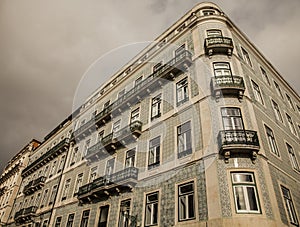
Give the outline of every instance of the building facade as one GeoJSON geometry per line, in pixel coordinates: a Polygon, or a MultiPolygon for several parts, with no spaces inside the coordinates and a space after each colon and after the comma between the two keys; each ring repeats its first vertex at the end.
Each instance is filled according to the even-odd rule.
{"type": "Polygon", "coordinates": [[[218,6],[212,3],[200,3],[188,12],[89,97],[85,103],[47,135],[41,145],[31,154],[29,164],[22,172],[22,183],[11,212],[8,226],[129,226],[299,226],[300,204],[300,171],[299,167],[300,153],[300,98],[259,51],[222,11],[218,6]]]}
{"type": "Polygon", "coordinates": [[[5,226],[8,220],[17,194],[22,180],[21,174],[23,170],[27,165],[29,160],[29,156],[31,152],[39,146],[40,142],[33,139],[19,152],[8,162],[0,178],[0,226],[5,226]]]}

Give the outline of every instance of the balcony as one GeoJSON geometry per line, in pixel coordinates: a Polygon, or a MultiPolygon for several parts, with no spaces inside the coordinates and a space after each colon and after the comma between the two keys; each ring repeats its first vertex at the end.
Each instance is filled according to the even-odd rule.
{"type": "Polygon", "coordinates": [[[48,151],[25,168],[22,172],[22,177],[26,177],[27,176],[38,169],[58,156],[62,153],[66,151],[69,147],[69,140],[70,139],[66,138],[53,147],[48,151]]]}
{"type": "Polygon", "coordinates": [[[175,57],[165,64],[160,67],[136,86],[127,92],[121,97],[115,101],[112,105],[112,115],[116,115],[123,112],[122,111],[130,106],[135,104],[155,90],[160,87],[169,80],[173,80],[178,74],[187,70],[190,65],[191,67],[192,61],[192,56],[190,52],[185,50],[180,53],[178,53],[175,57]]]}
{"type": "Polygon", "coordinates": [[[28,222],[32,220],[32,216],[33,218],[36,214],[37,208],[36,206],[30,206],[32,207],[24,208],[15,213],[14,219],[16,223],[21,224],[28,222]]]}
{"type": "Polygon", "coordinates": [[[136,185],[138,176],[138,169],[134,167],[130,167],[110,175],[105,175],[96,179],[92,182],[81,187],[79,189],[77,196],[81,204],[82,203],[97,202],[101,200],[106,199],[112,195],[117,195],[120,193],[127,191],[131,191],[134,186],[136,185]]]}
{"type": "Polygon", "coordinates": [[[124,146],[129,143],[135,141],[140,135],[142,131],[142,122],[138,121],[134,121],[127,126],[116,132],[111,133],[108,135],[104,137],[96,144],[88,149],[86,157],[89,161],[98,160],[99,160],[105,157],[110,154],[113,154],[117,148],[124,146]]]}
{"type": "Polygon", "coordinates": [[[233,45],[232,39],[227,37],[211,37],[205,39],[204,47],[205,49],[205,53],[210,56],[211,56],[215,54],[225,54],[231,57],[234,46],[233,45]]]}
{"type": "Polygon", "coordinates": [[[127,92],[93,118],[78,128],[72,135],[71,140],[75,140],[75,139],[79,141],[89,135],[99,127],[103,125],[110,120],[113,116],[117,116],[122,113],[126,109],[135,104],[148,95],[152,92],[156,90],[169,80],[173,80],[178,74],[187,70],[191,66],[192,62],[192,55],[189,51],[185,50],[176,55],[175,57],[165,64],[163,65],[136,86],[127,92]]]}
{"type": "Polygon", "coordinates": [[[34,193],[36,191],[42,188],[43,187],[46,180],[46,177],[42,176],[38,178],[29,182],[24,188],[23,192],[25,195],[29,195],[34,193]]]}
{"type": "Polygon", "coordinates": [[[228,163],[229,159],[232,154],[245,155],[250,155],[251,159],[255,161],[258,152],[260,148],[257,132],[256,131],[244,130],[223,130],[219,132],[218,139],[219,144],[220,148],[220,154],[225,156],[225,162],[228,163]]]}
{"type": "Polygon", "coordinates": [[[111,113],[112,105],[110,105],[87,122],[81,126],[76,130],[73,133],[71,139],[72,140],[77,139],[75,140],[80,140],[91,134],[93,132],[99,127],[103,125],[108,121],[111,119],[111,113]]]}
{"type": "Polygon", "coordinates": [[[211,83],[211,87],[213,95],[215,96],[217,101],[218,101],[221,96],[232,96],[237,97],[241,100],[243,97],[245,89],[244,81],[242,77],[238,76],[232,76],[228,75],[230,76],[220,76],[212,78],[211,83]]]}

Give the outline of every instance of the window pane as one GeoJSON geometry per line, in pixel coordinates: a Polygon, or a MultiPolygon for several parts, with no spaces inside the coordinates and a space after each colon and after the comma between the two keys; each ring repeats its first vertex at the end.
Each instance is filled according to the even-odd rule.
{"type": "Polygon", "coordinates": [[[255,191],[254,187],[247,187],[247,191],[249,202],[250,210],[253,210],[258,211],[258,207],[256,199],[255,191]]]}
{"type": "Polygon", "coordinates": [[[243,189],[242,187],[235,187],[235,193],[236,199],[237,209],[240,210],[246,210],[246,204],[244,196],[243,189]]]}

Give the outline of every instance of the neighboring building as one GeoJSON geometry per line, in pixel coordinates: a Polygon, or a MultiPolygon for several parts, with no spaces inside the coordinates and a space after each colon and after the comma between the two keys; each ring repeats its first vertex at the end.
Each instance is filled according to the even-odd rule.
{"type": "Polygon", "coordinates": [[[167,30],[101,87],[76,111],[47,136],[42,144],[31,155],[29,165],[22,172],[23,182],[11,213],[10,226],[20,225],[25,226],[172,226],[299,226],[300,204],[300,174],[299,170],[300,150],[300,98],[258,50],[218,7],[211,3],[200,3],[167,30]]]}
{"type": "Polygon", "coordinates": [[[23,169],[27,166],[29,158],[30,153],[39,146],[40,142],[33,139],[19,152],[8,162],[0,178],[0,226],[5,225],[8,220],[20,185],[22,180],[21,174],[23,169]]]}

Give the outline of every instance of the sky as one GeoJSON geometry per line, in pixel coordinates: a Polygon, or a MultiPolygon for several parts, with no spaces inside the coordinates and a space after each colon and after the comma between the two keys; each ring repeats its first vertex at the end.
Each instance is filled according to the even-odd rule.
{"type": "MultiPolygon", "coordinates": [[[[0,135],[0,172],[8,161],[12,157],[33,138],[42,141],[45,136],[69,115],[72,111],[73,98],[83,75],[92,63],[102,55],[122,46],[138,42],[152,41],[195,5],[202,1],[188,0],[112,0],[108,1],[100,0],[0,0],[0,102],[1,106],[0,117],[1,130],[0,135]]],[[[298,93],[300,93],[300,81],[298,75],[300,44],[299,40],[300,34],[300,0],[215,0],[214,3],[218,4],[234,23],[240,28],[298,93]]]]}

